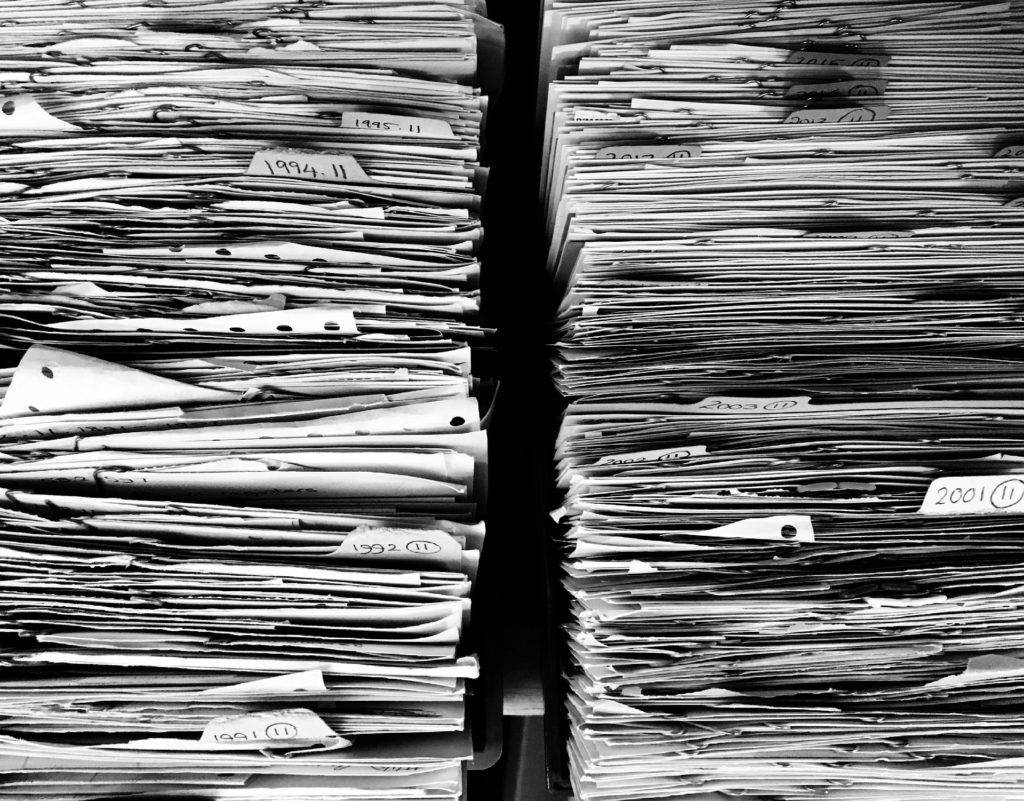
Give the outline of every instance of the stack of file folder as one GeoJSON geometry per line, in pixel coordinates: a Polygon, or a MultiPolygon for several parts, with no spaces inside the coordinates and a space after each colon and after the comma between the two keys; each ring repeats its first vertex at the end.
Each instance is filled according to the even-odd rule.
{"type": "Polygon", "coordinates": [[[472,599],[484,538],[490,381],[480,362],[491,342],[480,316],[481,203],[488,177],[480,155],[489,98],[500,84],[501,32],[476,1],[367,3],[339,0],[281,5],[268,0],[101,2],[6,2],[0,38],[0,537],[3,650],[0,678],[0,797],[10,798],[433,799],[460,798],[472,749],[466,708],[481,668],[469,636],[472,599]]]}
{"type": "Polygon", "coordinates": [[[580,801],[761,799],[871,801],[1020,799],[1024,794],[1019,695],[1024,682],[1023,559],[1018,537],[1024,502],[1024,365],[1020,325],[1023,306],[1024,22],[1019,4],[974,3],[550,1],[544,9],[539,117],[545,135],[542,185],[549,269],[558,294],[554,381],[569,403],[557,440],[560,535],[566,596],[568,767],[573,789],[580,801]]]}

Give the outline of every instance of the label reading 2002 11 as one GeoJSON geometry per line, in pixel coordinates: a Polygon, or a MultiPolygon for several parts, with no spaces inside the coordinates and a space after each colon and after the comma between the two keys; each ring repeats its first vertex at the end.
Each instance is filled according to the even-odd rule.
{"type": "Polygon", "coordinates": [[[969,514],[974,515],[1016,513],[1024,513],[1024,474],[1018,475],[1001,474],[988,476],[942,477],[931,482],[919,512],[928,515],[952,515],[969,514]]]}

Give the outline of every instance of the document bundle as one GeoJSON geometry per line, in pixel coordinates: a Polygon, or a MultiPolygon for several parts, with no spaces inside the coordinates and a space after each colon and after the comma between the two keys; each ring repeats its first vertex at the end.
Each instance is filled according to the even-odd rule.
{"type": "Polygon", "coordinates": [[[490,93],[500,85],[501,30],[471,1],[273,3],[268,0],[15,1],[4,4],[0,49],[0,622],[0,797],[62,799],[121,797],[251,799],[457,799],[472,750],[466,710],[480,666],[470,639],[472,597],[484,540],[490,384],[478,358],[491,339],[480,318],[480,208],[487,181],[480,149],[490,93]]]}
{"type": "Polygon", "coordinates": [[[580,801],[648,799],[894,801],[957,799],[1012,801],[1024,797],[1020,693],[1024,680],[1024,554],[1018,541],[1024,508],[1024,359],[1021,348],[1024,133],[1024,21],[1018,4],[974,2],[724,2],[550,0],[546,5],[542,48],[543,187],[549,270],[559,296],[554,379],[568,402],[557,443],[560,538],[566,599],[568,769],[580,801]]]}

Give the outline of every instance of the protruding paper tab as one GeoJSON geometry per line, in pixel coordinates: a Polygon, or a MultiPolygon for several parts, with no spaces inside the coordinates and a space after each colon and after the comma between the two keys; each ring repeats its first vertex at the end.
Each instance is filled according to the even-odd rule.
{"type": "Polygon", "coordinates": [[[246,171],[246,175],[280,177],[327,182],[352,183],[370,183],[371,180],[354,157],[348,154],[328,153],[315,151],[274,149],[259,151],[255,153],[246,171]]]}
{"type": "Polygon", "coordinates": [[[298,692],[313,693],[328,693],[321,670],[308,670],[235,684],[224,687],[216,687],[201,691],[199,694],[216,695],[267,695],[286,694],[298,692]]]}
{"type": "Polygon", "coordinates": [[[398,115],[364,112],[342,112],[340,127],[370,131],[376,133],[391,133],[401,135],[452,139],[454,135],[450,124],[444,120],[398,115]]]}
{"type": "Polygon", "coordinates": [[[1024,474],[1003,474],[984,476],[945,476],[934,480],[929,486],[919,512],[926,515],[983,515],[987,514],[1024,513],[1024,474]]]}
{"type": "Polygon", "coordinates": [[[25,353],[0,404],[0,411],[5,416],[32,414],[51,414],[78,411],[129,409],[187,404],[235,402],[240,398],[240,393],[195,386],[96,358],[36,344],[25,353]]]}
{"type": "Polygon", "coordinates": [[[287,709],[252,713],[214,718],[208,723],[201,736],[200,743],[213,744],[248,745],[254,750],[273,749],[283,749],[340,742],[344,740],[331,729],[316,713],[304,708],[287,709]]]}
{"type": "Polygon", "coordinates": [[[359,335],[352,310],[339,306],[313,306],[303,308],[199,318],[80,319],[51,324],[52,328],[83,331],[121,331],[167,333],[201,333],[275,335],[359,335]]]}
{"type": "Polygon", "coordinates": [[[642,145],[628,144],[608,146],[599,149],[596,154],[596,159],[635,160],[641,161],[646,160],[665,159],[672,160],[694,158],[701,156],[701,147],[697,144],[652,144],[642,145]]]}
{"type": "Polygon", "coordinates": [[[995,158],[1017,158],[1024,157],[1024,144],[1017,144],[1006,146],[998,150],[994,155],[995,158]]]}
{"type": "Polygon", "coordinates": [[[50,114],[41,107],[32,96],[25,94],[10,96],[0,96],[0,135],[30,132],[60,132],[81,131],[79,127],[59,119],[50,114]]]}
{"type": "Polygon", "coordinates": [[[746,519],[712,529],[698,532],[699,536],[764,540],[788,542],[813,543],[815,539],[812,521],[808,515],[779,515],[766,517],[746,519]]]}
{"type": "Polygon", "coordinates": [[[573,111],[573,119],[575,122],[584,121],[618,121],[622,119],[621,115],[614,112],[601,111],[596,109],[582,108],[575,108],[573,111]]]}

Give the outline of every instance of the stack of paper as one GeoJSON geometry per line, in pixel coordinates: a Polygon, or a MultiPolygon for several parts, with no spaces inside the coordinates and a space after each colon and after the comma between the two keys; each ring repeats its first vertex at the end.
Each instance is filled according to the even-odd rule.
{"type": "Polygon", "coordinates": [[[580,800],[759,798],[896,801],[962,798],[1009,801],[1024,796],[1024,762],[1017,696],[1024,681],[1024,627],[1020,626],[1024,563],[1016,538],[1024,502],[1024,362],[1019,332],[1022,295],[1024,44],[1019,6],[982,3],[792,3],[548,2],[542,44],[544,151],[542,199],[550,242],[549,267],[559,295],[555,382],[570,400],[557,448],[569,614],[569,768],[580,800]]]}
{"type": "Polygon", "coordinates": [[[6,798],[187,797],[249,799],[459,798],[471,746],[465,706],[480,667],[469,640],[471,594],[483,545],[487,471],[486,410],[493,394],[476,358],[490,340],[479,314],[480,206],[488,175],[479,155],[489,90],[499,83],[501,34],[475,2],[362,3],[343,0],[285,7],[265,0],[100,3],[6,3],[0,41],[0,361],[0,599],[5,637],[0,687],[0,795],[6,798]]]}

